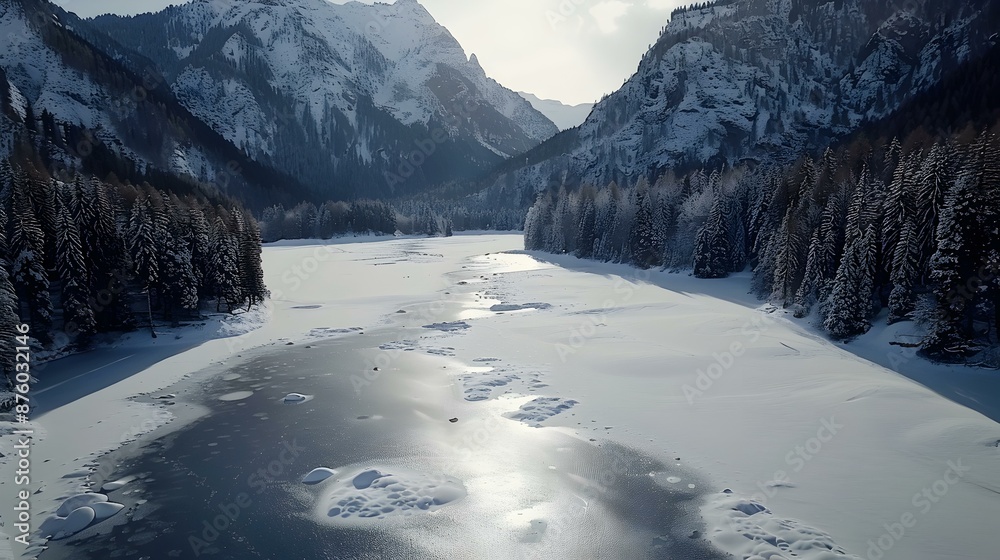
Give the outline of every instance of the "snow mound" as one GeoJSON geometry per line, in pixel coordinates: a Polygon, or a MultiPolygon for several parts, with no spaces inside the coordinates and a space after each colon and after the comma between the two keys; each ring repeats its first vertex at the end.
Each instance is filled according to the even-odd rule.
{"type": "Polygon", "coordinates": [[[774,560],[794,558],[804,560],[860,560],[859,556],[851,554],[837,544],[829,534],[791,519],[784,519],[774,516],[764,505],[727,493],[722,493],[709,500],[703,511],[712,529],[709,536],[716,546],[738,558],[753,560],[767,559],[774,560]]]}
{"type": "Polygon", "coordinates": [[[424,512],[433,512],[466,496],[467,490],[461,481],[442,474],[431,475],[394,468],[367,468],[341,471],[347,474],[337,479],[318,502],[316,512],[318,517],[334,524],[349,525],[393,518],[404,517],[424,512]]]}
{"type": "Polygon", "coordinates": [[[507,418],[523,422],[533,427],[539,427],[546,420],[570,409],[574,406],[579,403],[574,400],[563,399],[556,397],[542,397],[533,400],[521,406],[519,411],[505,414],[507,418]]]}
{"type": "Polygon", "coordinates": [[[83,493],[67,498],[59,507],[56,511],[56,516],[64,517],[68,516],[71,512],[81,507],[87,506],[96,503],[109,501],[106,495],[95,493],[83,493]]]}
{"type": "Polygon", "coordinates": [[[108,497],[102,494],[94,493],[83,493],[69,497],[61,503],[54,515],[49,516],[38,528],[42,536],[54,540],[68,538],[85,529],[93,523],[102,521],[111,517],[124,509],[124,505],[108,501],[108,497]]]}
{"type": "Polygon", "coordinates": [[[95,521],[101,521],[110,518],[119,512],[124,509],[124,505],[110,501],[108,502],[100,502],[92,504],[88,507],[95,512],[95,521]]]}
{"type": "Polygon", "coordinates": [[[302,478],[302,483],[311,485],[320,483],[333,476],[337,473],[335,470],[323,467],[313,469],[302,478]]]}
{"type": "Polygon", "coordinates": [[[101,490],[103,492],[111,492],[119,489],[123,487],[134,480],[136,478],[133,476],[128,476],[115,481],[108,482],[102,485],[101,490]]]}
{"type": "Polygon", "coordinates": [[[81,531],[87,527],[95,520],[96,516],[95,510],[90,507],[84,506],[73,510],[67,517],[54,516],[50,517],[43,523],[41,528],[42,532],[51,536],[53,540],[57,540],[69,537],[81,531]]]}

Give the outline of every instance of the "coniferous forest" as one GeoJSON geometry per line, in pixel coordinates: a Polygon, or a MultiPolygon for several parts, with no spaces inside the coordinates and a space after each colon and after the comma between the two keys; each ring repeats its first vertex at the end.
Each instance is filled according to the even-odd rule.
{"type": "MultiPolygon", "coordinates": [[[[31,324],[33,336],[44,346],[63,349],[84,348],[100,333],[147,329],[155,336],[155,324],[176,324],[199,317],[203,311],[234,312],[262,301],[267,295],[261,266],[259,229],[253,217],[237,205],[224,206],[195,195],[180,196],[160,191],[148,184],[135,185],[118,181],[113,175],[106,181],[80,174],[68,182],[56,181],[29,163],[13,166],[6,160],[0,166],[0,261],[0,312],[4,329],[14,329],[22,320],[31,324]]],[[[15,337],[3,332],[2,344],[11,344],[15,337]]]]}
{"type": "Polygon", "coordinates": [[[699,278],[721,278],[746,269],[752,270],[752,289],[763,298],[793,311],[798,318],[814,314],[831,337],[847,340],[867,332],[875,321],[918,321],[926,333],[919,345],[926,354],[939,360],[965,360],[1000,341],[1000,141],[994,133],[967,130],[944,141],[933,141],[924,133],[912,133],[904,142],[861,139],[788,166],[695,171],[682,177],[667,173],[651,184],[642,178],[635,185],[544,192],[528,213],[525,226],[526,248],[651,268],[690,269],[699,278]]]}

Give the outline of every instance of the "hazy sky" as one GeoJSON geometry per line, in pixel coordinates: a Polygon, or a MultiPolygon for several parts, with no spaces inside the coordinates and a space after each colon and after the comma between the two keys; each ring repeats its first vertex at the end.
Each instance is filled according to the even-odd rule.
{"type": "MultiPolygon", "coordinates": [[[[671,9],[682,4],[689,4],[691,0],[420,0],[430,13],[453,34],[469,54],[475,53],[488,75],[511,89],[531,92],[543,98],[557,99],[570,104],[595,101],[603,94],[616,90],[635,70],[641,56],[658,36],[660,28],[667,22],[671,9]]],[[[85,17],[110,12],[128,14],[159,10],[180,0],[54,0],[60,5],[85,17]]],[[[331,0],[338,4],[345,0],[331,0]]]]}

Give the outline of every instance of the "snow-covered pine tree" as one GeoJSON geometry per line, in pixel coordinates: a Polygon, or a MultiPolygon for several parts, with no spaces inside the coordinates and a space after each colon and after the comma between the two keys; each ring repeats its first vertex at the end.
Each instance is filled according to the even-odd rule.
{"type": "Polygon", "coordinates": [[[226,223],[221,216],[217,216],[213,224],[212,233],[210,241],[211,251],[213,256],[212,279],[211,283],[215,290],[216,306],[217,311],[221,311],[224,304],[228,312],[237,308],[242,301],[241,296],[243,289],[238,270],[238,249],[237,242],[226,223]]]}
{"type": "Polygon", "coordinates": [[[149,196],[145,195],[133,204],[128,224],[130,247],[135,276],[143,288],[147,303],[148,326],[152,337],[156,337],[153,319],[153,292],[160,283],[160,261],[158,253],[159,245],[157,237],[160,229],[155,222],[154,212],[149,196]]]}
{"type": "Polygon", "coordinates": [[[61,281],[61,305],[63,312],[63,331],[71,338],[75,338],[77,343],[85,346],[91,337],[96,333],[97,323],[94,312],[89,303],[90,295],[89,290],[90,280],[77,225],[71,215],[68,202],[61,196],[57,199],[56,224],[56,270],[61,281]]]}
{"type": "Polygon", "coordinates": [[[883,252],[888,255],[892,255],[898,245],[902,229],[911,215],[915,212],[914,202],[911,195],[915,190],[915,175],[919,170],[920,152],[915,152],[903,155],[886,190],[886,195],[883,201],[882,217],[883,223],[881,245],[883,252]]]}
{"type": "MultiPolygon", "coordinates": [[[[19,305],[9,271],[9,264],[7,260],[9,245],[7,237],[8,225],[7,215],[4,204],[0,204],[0,366],[6,374],[7,388],[11,387],[14,381],[15,337],[17,333],[16,326],[21,322],[18,316],[19,305]]],[[[0,166],[0,181],[4,181],[4,165],[9,172],[9,166],[5,160],[0,166]]],[[[6,175],[9,179],[1,184],[0,189],[9,189],[9,181],[10,175],[6,175]]]]}
{"type": "Polygon", "coordinates": [[[178,319],[178,314],[188,314],[198,309],[198,286],[190,249],[184,234],[185,227],[181,220],[182,215],[175,199],[162,192],[160,196],[163,202],[161,207],[154,207],[157,225],[160,263],[159,264],[159,291],[164,319],[176,323],[178,319]]]}
{"type": "Polygon", "coordinates": [[[915,217],[909,216],[905,220],[892,255],[892,271],[891,280],[893,285],[888,304],[889,310],[888,321],[889,325],[908,319],[915,308],[914,288],[918,278],[918,265],[919,249],[917,243],[917,226],[914,222],[915,217]]]}
{"type": "Polygon", "coordinates": [[[595,230],[597,217],[595,202],[595,194],[593,188],[585,187],[581,192],[580,200],[579,219],[579,225],[577,229],[576,252],[576,257],[587,259],[592,257],[594,253],[594,247],[596,239],[596,234],[595,230]]]}
{"type": "Polygon", "coordinates": [[[269,294],[265,282],[261,256],[261,242],[259,226],[254,218],[249,215],[244,215],[238,208],[233,212],[239,234],[238,247],[239,268],[242,276],[243,294],[248,310],[255,305],[264,301],[269,294]]]}
{"type": "Polygon", "coordinates": [[[807,246],[801,232],[795,207],[789,207],[783,221],[772,241],[775,245],[774,277],[772,287],[771,300],[786,305],[792,303],[801,282],[807,246]]]}
{"type": "Polygon", "coordinates": [[[970,161],[965,173],[979,199],[977,210],[975,236],[972,241],[979,258],[978,267],[976,273],[983,284],[983,304],[985,308],[992,307],[993,316],[987,318],[992,327],[1000,328],[1000,139],[993,133],[984,130],[971,147],[970,161]]]}
{"type": "Polygon", "coordinates": [[[937,230],[937,249],[930,262],[930,275],[937,304],[937,311],[928,328],[923,347],[930,355],[941,358],[960,356],[967,351],[972,334],[972,327],[975,293],[967,288],[968,281],[974,278],[977,265],[974,258],[978,207],[980,201],[974,187],[976,172],[966,169],[947,191],[937,230]]]}
{"type": "Polygon", "coordinates": [[[648,184],[643,177],[636,189],[636,212],[629,235],[630,254],[633,264],[643,269],[660,266],[663,252],[662,236],[655,230],[653,200],[650,194],[648,184]]]}
{"type": "Polygon", "coordinates": [[[721,192],[717,193],[708,217],[697,235],[693,257],[694,273],[697,278],[723,278],[727,276],[732,266],[731,259],[732,252],[731,241],[727,226],[725,213],[723,209],[727,204],[724,196],[721,192]]]}
{"type": "Polygon", "coordinates": [[[548,231],[551,226],[552,214],[552,203],[550,194],[547,193],[539,195],[535,203],[529,210],[526,216],[524,228],[525,234],[525,245],[528,250],[548,250],[547,243],[548,231]]]}
{"type": "Polygon", "coordinates": [[[596,214],[597,212],[595,231],[596,238],[595,243],[594,258],[603,261],[613,260],[612,247],[612,234],[620,200],[620,190],[613,181],[608,187],[599,191],[595,200],[596,214]]]}
{"type": "Polygon", "coordinates": [[[863,235],[849,235],[847,248],[834,281],[830,299],[825,307],[827,313],[824,322],[824,326],[831,336],[838,339],[848,339],[867,332],[871,328],[870,317],[872,312],[873,274],[869,258],[872,249],[877,243],[877,235],[874,226],[870,226],[863,235]]]}
{"type": "Polygon", "coordinates": [[[186,240],[190,249],[192,266],[198,288],[199,299],[209,298],[213,292],[213,287],[209,285],[211,274],[210,226],[203,210],[197,206],[192,206],[187,209],[188,218],[187,223],[186,240]]]}
{"type": "Polygon", "coordinates": [[[916,241],[920,266],[918,268],[922,281],[928,281],[928,264],[937,247],[937,231],[941,210],[944,205],[948,187],[954,180],[951,158],[951,150],[944,144],[936,143],[930,149],[920,165],[917,189],[917,193],[914,197],[916,205],[915,211],[918,228],[916,241]]]}
{"type": "Polygon", "coordinates": [[[99,330],[127,329],[132,327],[134,320],[128,300],[125,282],[131,272],[128,265],[128,233],[123,231],[118,222],[119,217],[125,215],[120,198],[112,198],[109,193],[109,187],[93,177],[87,183],[78,178],[72,185],[71,206],[80,236],[85,261],[91,282],[89,289],[94,299],[90,304],[95,310],[99,330]]]}
{"type": "Polygon", "coordinates": [[[39,339],[47,343],[47,332],[52,323],[52,305],[49,292],[49,280],[45,262],[44,249],[46,245],[45,234],[37,218],[28,193],[27,177],[22,171],[15,173],[12,189],[12,206],[10,247],[12,280],[20,301],[26,305],[28,316],[32,322],[33,330],[39,333],[39,339]]]}

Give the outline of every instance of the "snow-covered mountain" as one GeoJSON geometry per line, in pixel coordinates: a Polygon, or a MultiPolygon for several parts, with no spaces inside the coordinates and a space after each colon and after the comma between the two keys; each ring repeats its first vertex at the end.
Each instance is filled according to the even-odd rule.
{"type": "Polygon", "coordinates": [[[475,174],[510,156],[527,151],[558,132],[556,126],[521,97],[488,77],[474,55],[467,56],[460,44],[415,0],[398,0],[394,4],[330,3],[325,0],[199,0],[152,14],[131,17],[103,16],[92,21],[93,26],[162,67],[172,90],[188,109],[251,155],[295,175],[312,186],[338,196],[376,196],[413,192],[421,187],[475,174]]]}
{"type": "Polygon", "coordinates": [[[567,105],[558,100],[542,99],[533,94],[525,92],[517,92],[524,98],[529,101],[533,107],[547,117],[561,130],[566,130],[578,126],[583,123],[593,108],[594,104],[589,103],[573,105],[567,105]]]}
{"type": "Polygon", "coordinates": [[[181,178],[188,186],[201,184],[209,189],[255,197],[279,183],[290,197],[302,197],[305,191],[290,178],[256,163],[185,109],[147,66],[143,72],[135,71],[79,35],[81,21],[45,0],[0,0],[0,35],[4,44],[0,52],[0,103],[4,108],[0,120],[0,155],[8,156],[16,142],[22,142],[25,129],[42,132],[44,161],[50,174],[57,175],[69,167],[104,175],[114,171],[120,178],[140,182],[158,173],[164,174],[162,188],[167,188],[166,183],[181,178]]]}
{"type": "Polygon", "coordinates": [[[857,128],[860,123],[887,115],[913,94],[936,83],[960,62],[978,56],[991,46],[1000,12],[995,1],[981,0],[942,3],[929,0],[723,0],[710,5],[676,10],[659,38],[642,59],[635,74],[619,90],[599,102],[579,130],[565,131],[519,161],[517,169],[508,163],[494,186],[508,193],[513,186],[529,199],[536,188],[584,182],[602,185],[612,180],[628,183],[672,169],[722,165],[741,161],[799,156],[857,128]]]}

